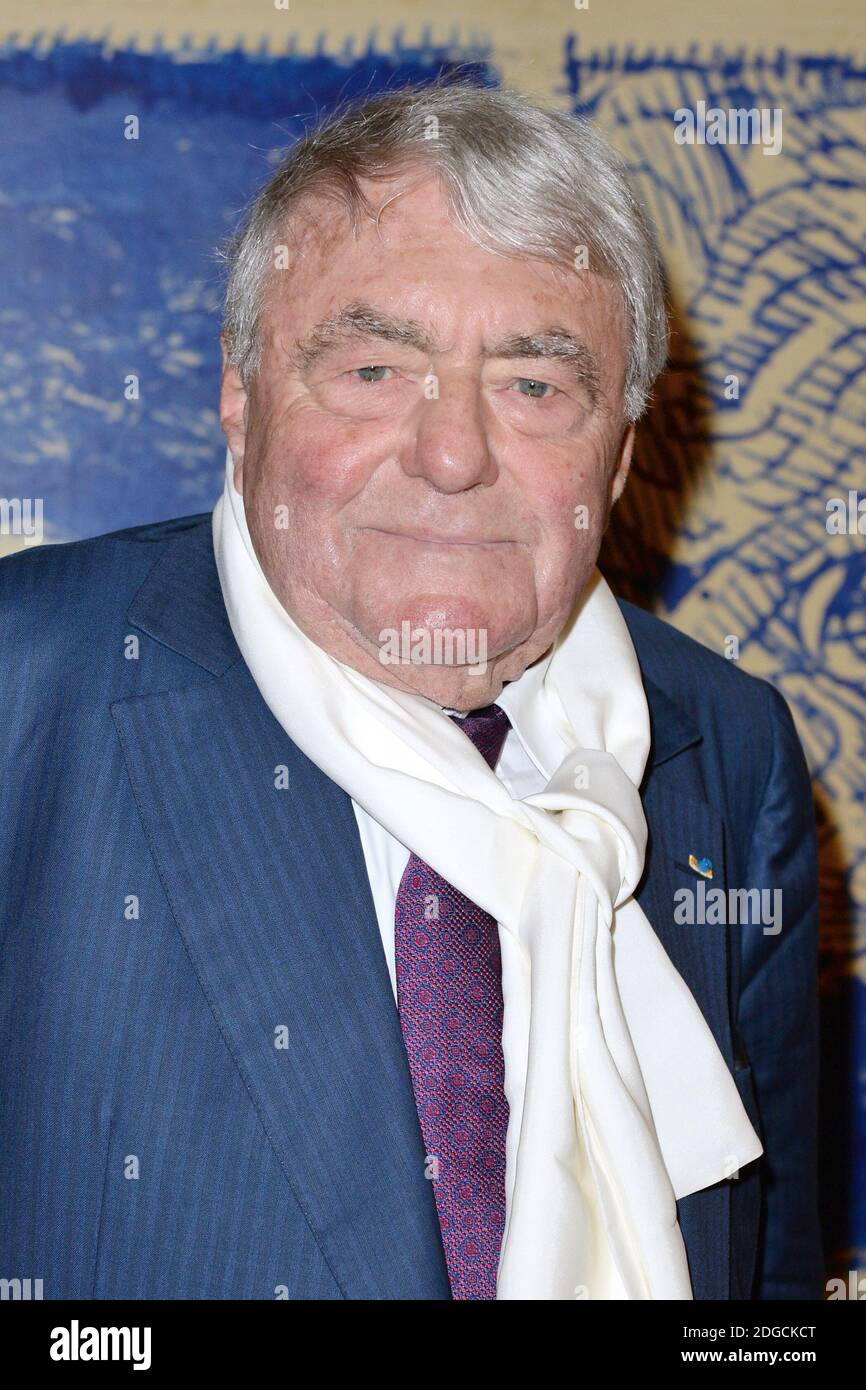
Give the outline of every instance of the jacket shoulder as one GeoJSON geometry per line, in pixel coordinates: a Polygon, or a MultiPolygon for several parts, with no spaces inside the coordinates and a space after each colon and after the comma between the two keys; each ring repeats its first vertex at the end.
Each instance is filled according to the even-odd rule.
{"type": "Polygon", "coordinates": [[[737,710],[738,721],[766,710],[767,703],[777,692],[768,681],[744,671],[735,660],[728,659],[666,621],[622,599],[617,599],[634,643],[642,673],[701,725],[711,707],[720,706],[730,712],[737,710]]]}
{"type": "Polygon", "coordinates": [[[203,513],[120,530],[77,541],[46,544],[18,551],[0,559],[0,605],[7,620],[12,621],[17,604],[28,604],[27,628],[33,631],[39,618],[50,619],[53,614],[66,625],[79,613],[92,623],[94,617],[118,607],[124,610],[168,543],[181,533],[209,526],[212,514],[203,513]]]}
{"type": "Polygon", "coordinates": [[[210,536],[211,514],[205,513],[134,527],[78,541],[27,548],[0,560],[0,667],[4,672],[4,682],[22,680],[33,687],[54,672],[82,670],[121,649],[127,626],[126,613],[135,595],[170,544],[183,534],[210,536]]]}
{"type": "MultiPolygon", "coordinates": [[[[765,801],[777,791],[785,805],[805,800],[811,804],[809,773],[790,710],[783,696],[769,681],[745,672],[735,660],[727,659],[661,619],[621,600],[620,605],[635,646],[654,724],[661,708],[663,718],[669,718],[672,704],[678,720],[699,737],[693,750],[697,757],[704,798],[720,812],[731,831],[738,866],[745,866],[752,851],[752,835],[765,801]]],[[[675,771],[676,759],[668,765],[675,771]]]]}
{"type": "Polygon", "coordinates": [[[76,541],[48,543],[33,547],[26,547],[0,559],[0,600],[12,602],[33,592],[64,588],[69,583],[87,584],[88,580],[95,586],[98,579],[116,571],[145,573],[158,557],[160,549],[179,533],[196,529],[210,523],[211,513],[201,513],[123,529],[76,541]]]}

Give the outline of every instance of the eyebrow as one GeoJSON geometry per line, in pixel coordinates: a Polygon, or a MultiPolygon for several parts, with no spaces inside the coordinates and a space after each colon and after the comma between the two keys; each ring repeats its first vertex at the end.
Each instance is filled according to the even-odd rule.
{"type": "MultiPolygon", "coordinates": [[[[293,365],[306,372],[328,353],[354,338],[374,339],[416,349],[429,357],[441,350],[424,326],[414,320],[396,316],[359,300],[343,308],[339,312],[315,325],[303,338],[296,340],[292,354],[293,365]]],[[[490,345],[484,352],[484,358],[553,360],[564,364],[577,384],[586,390],[593,407],[601,396],[599,363],[594,353],[582,340],[563,327],[553,326],[530,334],[515,334],[490,345]]]]}

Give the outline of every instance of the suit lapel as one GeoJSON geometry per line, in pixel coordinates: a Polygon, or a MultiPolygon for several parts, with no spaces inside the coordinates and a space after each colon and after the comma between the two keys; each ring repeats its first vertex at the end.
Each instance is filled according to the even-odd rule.
{"type": "MultiPolygon", "coordinates": [[[[702,892],[715,888],[727,893],[725,826],[717,810],[706,802],[696,747],[701,736],[660,688],[644,678],[653,728],[654,758],[641,790],[650,834],[644,872],[636,897],[673,963],[691,991],[729,1067],[733,1064],[728,997],[730,935],[724,920],[718,924],[675,920],[691,901],[698,916],[702,892]],[[688,865],[690,855],[711,860],[713,877],[709,880],[688,865]]],[[[726,1299],[730,1298],[731,1184],[725,1181],[686,1197],[676,1205],[687,1252],[695,1299],[726,1299]]]]}
{"type": "MultiPolygon", "coordinates": [[[[222,677],[116,703],[112,709],[142,818],[169,903],[222,1035],[241,1074],[277,1157],[342,1292],[348,1298],[450,1298],[450,1291],[403,1042],[350,799],[296,749],[271,715],[223,630],[208,638],[201,630],[184,652],[222,677]]],[[[138,624],[182,651],[176,614],[189,615],[189,594],[198,591],[194,573],[182,601],[166,602],[158,574],[153,574],[135,604],[138,624]]],[[[176,575],[175,556],[168,555],[167,575],[176,575]]],[[[195,551],[186,543],[187,559],[195,569],[195,551]]],[[[210,607],[212,592],[199,594],[210,607]]]]}
{"type": "Polygon", "coordinates": [[[682,761],[652,774],[643,796],[650,837],[643,878],[636,896],[677,970],[687,982],[729,1066],[733,1064],[727,991],[728,965],[728,932],[724,921],[712,923],[713,893],[727,890],[724,825],[715,808],[689,794],[682,761]],[[713,877],[707,879],[689,865],[690,855],[711,860],[713,877]],[[710,921],[701,924],[701,915],[709,916],[710,921]]]}

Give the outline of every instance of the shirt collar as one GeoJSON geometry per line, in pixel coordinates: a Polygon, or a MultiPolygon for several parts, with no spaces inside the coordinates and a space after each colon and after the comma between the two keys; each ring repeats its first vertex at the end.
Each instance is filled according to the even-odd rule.
{"type": "Polygon", "coordinates": [[[552,645],[548,652],[525,669],[520,677],[506,684],[495,703],[506,712],[516,735],[528,757],[548,781],[569,751],[569,746],[559,731],[564,725],[564,718],[557,698],[545,680],[554,650],[552,645]]]}
{"type": "MultiPolygon", "coordinates": [[[[563,760],[572,749],[564,734],[566,722],[559,700],[545,680],[555,647],[555,642],[545,654],[525,669],[519,677],[507,683],[494,703],[508,715],[511,727],[528,757],[548,782],[563,760]]],[[[467,712],[440,707],[446,715],[465,718],[467,712]]]]}

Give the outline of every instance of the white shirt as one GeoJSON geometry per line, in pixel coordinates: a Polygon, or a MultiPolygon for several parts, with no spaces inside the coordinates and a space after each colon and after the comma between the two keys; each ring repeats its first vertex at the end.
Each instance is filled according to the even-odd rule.
{"type": "MultiPolygon", "coordinates": [[[[494,770],[514,800],[518,800],[544,790],[556,767],[541,765],[550,761],[545,745],[549,740],[533,737],[542,721],[541,685],[552,655],[552,650],[529,667],[517,680],[508,683],[494,703],[508,715],[511,724],[494,770]]],[[[411,852],[352,799],[392,988],[396,999],[394,924],[397,892],[411,852]]]]}

